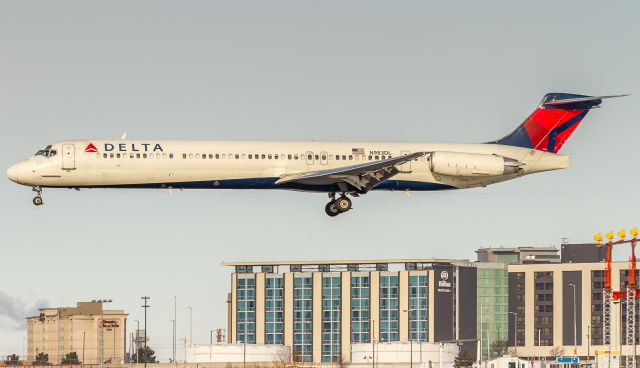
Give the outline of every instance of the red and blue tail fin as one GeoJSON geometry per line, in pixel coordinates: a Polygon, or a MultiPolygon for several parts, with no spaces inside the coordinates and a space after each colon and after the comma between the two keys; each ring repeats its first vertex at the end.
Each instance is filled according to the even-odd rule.
{"type": "Polygon", "coordinates": [[[557,153],[566,141],[591,109],[599,106],[604,98],[621,97],[627,95],[601,96],[597,97],[562,93],[550,93],[545,95],[535,111],[519,126],[511,133],[503,138],[490,143],[528,148],[550,152],[557,153]]]}

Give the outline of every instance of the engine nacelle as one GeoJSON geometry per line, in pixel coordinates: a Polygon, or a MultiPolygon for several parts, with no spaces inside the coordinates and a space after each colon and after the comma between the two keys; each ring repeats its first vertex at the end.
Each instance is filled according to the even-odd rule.
{"type": "Polygon", "coordinates": [[[446,176],[469,177],[478,177],[497,176],[519,174],[524,170],[521,167],[523,164],[516,160],[495,155],[439,151],[431,154],[429,168],[433,174],[446,176]]]}

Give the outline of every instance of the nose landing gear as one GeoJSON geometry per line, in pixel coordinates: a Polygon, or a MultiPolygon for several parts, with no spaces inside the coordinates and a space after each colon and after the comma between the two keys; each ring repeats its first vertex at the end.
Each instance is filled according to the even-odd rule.
{"type": "Polygon", "coordinates": [[[325,206],[325,211],[329,216],[334,217],[342,213],[349,211],[352,207],[352,201],[347,197],[344,192],[339,198],[335,199],[335,193],[330,193],[328,197],[332,198],[330,202],[325,206]]]}
{"type": "Polygon", "coordinates": [[[32,189],[32,191],[36,192],[37,194],[33,199],[33,204],[37,206],[39,206],[43,204],[43,200],[41,196],[42,192],[42,188],[39,186],[34,186],[32,189]]]}

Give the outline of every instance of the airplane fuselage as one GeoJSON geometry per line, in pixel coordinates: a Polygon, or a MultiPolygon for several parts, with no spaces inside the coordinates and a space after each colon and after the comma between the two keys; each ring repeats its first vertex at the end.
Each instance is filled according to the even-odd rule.
{"type": "Polygon", "coordinates": [[[163,140],[75,140],[55,143],[47,149],[55,155],[35,155],[9,168],[8,176],[16,182],[24,185],[44,187],[97,188],[166,188],[221,189],[285,189],[324,192],[342,191],[334,184],[304,184],[293,182],[275,184],[283,176],[363,164],[419,152],[431,153],[444,152],[505,157],[521,163],[519,171],[497,176],[471,172],[464,175],[441,175],[429,168],[431,156],[427,154],[398,166],[400,173],[376,185],[372,190],[403,190],[418,191],[463,188],[484,186],[532,173],[569,167],[568,156],[520,147],[492,144],[401,143],[397,142],[261,141],[193,141],[163,140]]]}

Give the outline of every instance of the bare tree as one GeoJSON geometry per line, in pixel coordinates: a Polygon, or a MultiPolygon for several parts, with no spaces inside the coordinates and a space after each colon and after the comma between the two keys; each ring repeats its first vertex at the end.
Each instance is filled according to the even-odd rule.
{"type": "Polygon", "coordinates": [[[272,363],[273,363],[273,367],[278,368],[286,368],[291,363],[292,355],[290,349],[284,349],[283,347],[273,360],[272,363]]]}
{"type": "Polygon", "coordinates": [[[564,355],[565,353],[564,349],[560,346],[554,346],[549,352],[550,356],[555,357],[559,357],[564,355]]]}

